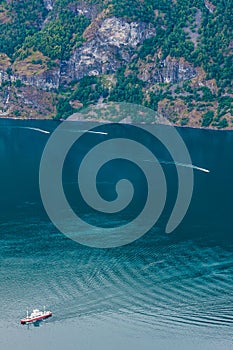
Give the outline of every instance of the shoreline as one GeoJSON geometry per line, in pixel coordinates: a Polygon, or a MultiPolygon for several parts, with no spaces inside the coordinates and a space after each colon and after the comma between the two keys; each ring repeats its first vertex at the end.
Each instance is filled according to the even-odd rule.
{"type": "MultiPolygon", "coordinates": [[[[220,132],[227,131],[227,132],[232,131],[233,133],[233,127],[220,128],[206,127],[199,127],[188,125],[180,125],[170,124],[172,125],[166,124],[158,124],[161,125],[171,126],[174,127],[184,129],[184,128],[201,130],[212,131],[222,131],[220,132]]],[[[10,117],[0,117],[0,123],[2,119],[3,120],[7,120],[30,121],[44,121],[63,122],[68,120],[66,119],[40,118],[30,118],[10,117]]],[[[106,120],[105,121],[101,120],[88,120],[82,119],[84,120],[78,120],[78,122],[91,123],[104,124],[113,123],[129,125],[156,125],[156,123],[145,123],[143,122],[139,123],[121,122],[117,122],[106,120]]]]}

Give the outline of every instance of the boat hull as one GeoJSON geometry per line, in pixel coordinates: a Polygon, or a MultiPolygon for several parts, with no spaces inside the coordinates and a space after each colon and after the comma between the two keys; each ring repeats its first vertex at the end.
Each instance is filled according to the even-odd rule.
{"type": "Polygon", "coordinates": [[[38,321],[45,319],[46,319],[52,316],[52,315],[51,311],[50,313],[48,313],[44,315],[39,316],[31,318],[29,318],[21,319],[20,322],[22,324],[28,324],[38,321]]]}

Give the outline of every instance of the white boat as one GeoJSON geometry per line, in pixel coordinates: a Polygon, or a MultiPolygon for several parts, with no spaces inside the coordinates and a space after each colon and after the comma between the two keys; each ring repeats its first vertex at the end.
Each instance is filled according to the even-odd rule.
{"type": "Polygon", "coordinates": [[[28,310],[27,312],[27,316],[24,318],[20,320],[21,324],[27,324],[31,323],[45,319],[46,319],[52,316],[52,312],[50,311],[45,311],[45,307],[43,312],[38,309],[34,309],[31,314],[31,315],[28,314],[28,310]]]}

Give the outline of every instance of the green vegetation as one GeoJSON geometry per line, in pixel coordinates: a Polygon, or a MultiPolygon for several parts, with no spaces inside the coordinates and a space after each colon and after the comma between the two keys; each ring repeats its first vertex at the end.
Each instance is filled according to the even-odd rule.
{"type": "Polygon", "coordinates": [[[15,117],[20,117],[21,114],[19,110],[16,110],[13,112],[15,117]]]}
{"type": "Polygon", "coordinates": [[[157,3],[157,6],[160,2],[165,3],[165,1],[152,1],[150,0],[143,2],[139,0],[127,0],[129,1],[121,0],[112,0],[110,5],[112,5],[110,14],[119,17],[121,17],[125,18],[129,20],[136,21],[138,20],[146,22],[154,22],[155,18],[154,12],[153,11],[154,7],[154,3],[157,3]]]}
{"type": "Polygon", "coordinates": [[[64,98],[59,98],[57,105],[57,113],[55,117],[55,119],[65,119],[75,112],[75,110],[70,104],[68,99],[64,98]]]}
{"type": "Polygon", "coordinates": [[[42,0],[27,0],[27,2],[23,1],[12,0],[11,2],[1,1],[1,5],[7,12],[7,19],[5,23],[0,23],[0,52],[3,52],[10,56],[12,56],[21,46],[24,42],[26,37],[32,35],[38,31],[42,22],[45,18],[47,11],[44,6],[42,0]]]}
{"type": "Polygon", "coordinates": [[[202,126],[204,127],[208,127],[212,122],[214,117],[214,113],[213,111],[209,111],[205,113],[202,117],[202,126]]]}
{"type": "Polygon", "coordinates": [[[85,17],[81,15],[78,16],[68,10],[63,10],[58,17],[50,21],[42,30],[30,37],[25,40],[24,47],[27,48],[33,47],[36,51],[37,50],[41,51],[44,55],[49,57],[52,59],[68,59],[70,55],[71,50],[75,47],[79,46],[83,41],[82,34],[86,27],[89,25],[90,21],[85,17]]]}
{"type": "Polygon", "coordinates": [[[149,101],[147,101],[145,102],[145,106],[150,108],[156,111],[157,111],[158,107],[158,105],[159,101],[160,101],[164,98],[166,97],[163,95],[163,91],[161,90],[160,90],[158,91],[154,93],[155,92],[150,92],[149,97],[149,101]]]}
{"type": "Polygon", "coordinates": [[[189,120],[189,118],[187,117],[183,117],[185,118],[182,118],[180,122],[181,126],[184,126],[188,124],[189,120]]]}
{"type": "Polygon", "coordinates": [[[23,84],[21,80],[19,79],[18,79],[14,82],[14,86],[18,88],[20,88],[23,84]]]}
{"type": "Polygon", "coordinates": [[[109,100],[111,101],[120,102],[128,102],[133,103],[142,104],[143,100],[143,95],[142,91],[143,83],[136,75],[132,74],[125,76],[124,71],[124,70],[120,70],[117,76],[117,82],[115,86],[112,90],[110,94],[109,100]]]}
{"type": "Polygon", "coordinates": [[[78,100],[85,106],[98,102],[99,98],[102,97],[107,97],[108,93],[108,92],[103,86],[99,78],[95,76],[87,76],[80,80],[76,89],[72,94],[70,100],[78,100]]]}
{"type": "Polygon", "coordinates": [[[82,33],[91,21],[82,15],[77,15],[64,7],[65,3],[68,3],[72,1],[57,1],[57,7],[60,3],[59,12],[54,14],[49,22],[41,29],[41,25],[46,17],[47,13],[42,0],[28,0],[27,2],[20,0],[14,0],[9,3],[2,1],[4,7],[10,14],[9,21],[0,25],[0,52],[4,52],[9,56],[15,58],[19,56],[18,50],[27,54],[27,49],[32,48],[35,50],[39,50],[45,55],[53,59],[66,59],[69,57],[71,49],[78,46],[83,42],[82,33]]]}
{"type": "MultiPolygon", "coordinates": [[[[83,0],[85,4],[99,6],[99,11],[106,10],[105,16],[114,16],[123,18],[130,22],[135,21],[145,22],[147,26],[154,28],[155,34],[149,37],[134,50],[134,57],[132,61],[127,63],[122,60],[123,67],[114,73],[110,86],[106,85],[103,76],[87,76],[66,86],[60,86],[56,96],[58,100],[56,118],[65,118],[76,110],[72,106],[81,103],[84,107],[102,101],[130,102],[144,105],[160,112],[161,105],[165,108],[176,107],[177,100],[182,110],[184,105],[185,113],[178,111],[176,117],[181,125],[189,125],[191,113],[197,113],[200,125],[204,127],[214,126],[220,128],[232,127],[233,106],[232,87],[233,63],[232,0],[210,0],[215,9],[211,12],[206,8],[204,0],[178,0],[174,1],[156,0],[83,0]],[[168,58],[181,58],[190,63],[203,76],[197,82],[187,81],[174,84],[166,83],[162,84],[152,81],[142,81],[140,67],[148,67],[148,72],[152,62],[154,70],[163,70],[164,60],[168,58]]],[[[0,62],[10,78],[14,67],[25,67],[20,62],[25,63],[30,71],[45,71],[59,66],[61,61],[68,60],[73,50],[81,45],[85,40],[82,34],[92,21],[84,14],[78,13],[73,0],[56,0],[51,11],[46,10],[43,0],[0,0],[0,54],[7,54],[7,59],[1,56],[0,62]]],[[[14,83],[7,81],[3,82],[1,88],[8,85],[16,89],[25,87],[18,78],[14,83]]],[[[119,62],[122,56],[117,48],[114,52],[119,62]]],[[[161,82],[167,81],[160,78],[161,82]]]]}
{"type": "Polygon", "coordinates": [[[228,127],[228,120],[227,122],[226,118],[224,118],[218,123],[217,127],[218,125],[218,128],[224,128],[228,127]]]}

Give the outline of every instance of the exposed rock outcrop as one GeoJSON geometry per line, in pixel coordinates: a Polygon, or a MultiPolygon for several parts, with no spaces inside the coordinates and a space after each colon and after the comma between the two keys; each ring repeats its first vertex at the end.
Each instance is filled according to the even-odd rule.
{"type": "Polygon", "coordinates": [[[41,73],[29,75],[25,74],[18,74],[17,72],[13,72],[9,74],[5,71],[0,71],[0,86],[2,86],[4,82],[5,83],[11,83],[17,82],[15,81],[20,80],[23,84],[37,87],[44,90],[52,90],[57,89],[59,88],[60,74],[60,69],[58,68],[56,69],[50,70],[46,70],[41,73]]]}
{"type": "Polygon", "coordinates": [[[188,34],[190,39],[193,43],[195,48],[197,48],[199,38],[200,38],[199,30],[201,26],[202,14],[200,10],[198,9],[196,9],[196,13],[194,17],[194,24],[192,24],[192,30],[190,25],[187,26],[182,29],[188,34]]]}
{"type": "MultiPolygon", "coordinates": [[[[52,69],[46,68],[48,59],[39,52],[34,53],[23,60],[19,61],[15,61],[11,68],[10,74],[6,72],[6,68],[10,68],[10,60],[4,56],[4,67],[0,67],[0,87],[4,81],[14,82],[19,80],[26,85],[31,85],[46,90],[58,89],[60,85],[66,84],[74,80],[79,80],[87,75],[113,74],[120,67],[132,61],[135,56],[137,47],[147,38],[156,35],[154,28],[144,23],[134,22],[127,22],[125,19],[113,17],[105,18],[102,12],[86,31],[86,41],[78,48],[74,52],[68,61],[57,62],[57,66],[52,69]],[[43,63],[36,64],[37,60],[43,63]]],[[[138,77],[142,80],[150,84],[161,83],[175,83],[196,77],[196,71],[192,65],[182,59],[168,57],[164,60],[158,59],[157,55],[148,63],[140,61],[138,65],[139,71],[138,77]]]]}
{"type": "Polygon", "coordinates": [[[186,62],[183,58],[178,59],[176,58],[172,58],[168,56],[165,60],[162,60],[157,63],[157,60],[155,59],[151,62],[146,64],[143,62],[139,62],[139,70],[140,72],[138,76],[141,80],[146,81],[150,83],[176,83],[190,79],[196,77],[196,71],[194,67],[190,63],[186,62]]]}
{"type": "Polygon", "coordinates": [[[16,60],[12,65],[10,62],[10,58],[3,54],[0,54],[0,58],[2,58],[0,66],[0,87],[5,82],[11,83],[15,82],[19,80],[26,85],[30,85],[46,90],[58,89],[60,80],[60,68],[58,62],[56,67],[49,69],[47,65],[49,58],[44,56],[43,54],[38,51],[32,54],[23,60],[16,60]]]}
{"type": "Polygon", "coordinates": [[[114,17],[104,19],[101,23],[91,39],[85,43],[75,51],[68,62],[63,62],[61,66],[61,79],[62,83],[66,83],[72,80],[78,80],[87,75],[92,75],[107,74],[115,72],[119,67],[131,61],[133,55],[138,44],[142,43],[147,38],[155,34],[155,30],[144,23],[132,22],[128,23],[126,20],[114,17]]]}
{"type": "Polygon", "coordinates": [[[43,0],[44,6],[45,6],[47,10],[52,10],[56,1],[57,0],[43,0]]]}
{"type": "Polygon", "coordinates": [[[40,88],[44,90],[51,90],[58,89],[59,87],[60,74],[60,70],[59,68],[51,70],[47,70],[43,72],[36,75],[29,75],[15,74],[11,77],[11,81],[16,81],[17,79],[21,80],[22,83],[40,88]]]}
{"type": "Polygon", "coordinates": [[[212,93],[216,95],[218,94],[218,90],[217,83],[215,79],[208,79],[207,80],[205,71],[201,68],[198,68],[196,69],[197,73],[196,77],[193,79],[190,85],[190,86],[196,89],[198,89],[202,87],[208,87],[212,93]]]}
{"type": "Polygon", "coordinates": [[[57,99],[54,93],[45,91],[32,86],[23,86],[18,89],[13,86],[9,87],[6,87],[0,91],[0,117],[9,117],[32,118],[50,118],[56,114],[56,109],[54,101],[57,99]]]}
{"type": "Polygon", "coordinates": [[[97,16],[99,12],[99,8],[98,4],[88,4],[87,2],[80,0],[82,1],[76,1],[68,5],[68,9],[72,11],[74,13],[78,15],[82,15],[88,18],[93,19],[97,16]]]}
{"type": "Polygon", "coordinates": [[[214,12],[216,8],[216,6],[209,1],[207,0],[205,0],[204,3],[205,3],[205,7],[209,10],[210,13],[214,13],[214,12]]]}
{"type": "Polygon", "coordinates": [[[5,72],[7,71],[4,71],[0,70],[0,88],[4,83],[5,82],[10,81],[9,75],[5,72]]]}

